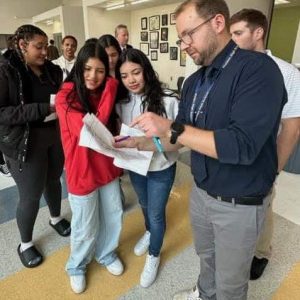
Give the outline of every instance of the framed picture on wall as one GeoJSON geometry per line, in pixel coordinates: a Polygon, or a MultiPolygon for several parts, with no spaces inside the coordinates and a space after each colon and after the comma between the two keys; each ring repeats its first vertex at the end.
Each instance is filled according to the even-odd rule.
{"type": "Polygon", "coordinates": [[[169,49],[168,44],[167,42],[163,42],[165,43],[160,43],[160,52],[163,53],[168,53],[168,47],[169,49]]]}
{"type": "Polygon", "coordinates": [[[143,30],[147,30],[147,17],[143,17],[142,19],[141,17],[141,29],[143,30]]]}
{"type": "Polygon", "coordinates": [[[149,30],[151,31],[155,30],[159,30],[160,28],[160,16],[158,15],[154,16],[149,17],[149,30]]]}
{"type": "Polygon", "coordinates": [[[161,28],[161,41],[168,41],[168,29],[166,26],[165,28],[161,28]]]}
{"type": "Polygon", "coordinates": [[[186,66],[186,52],[181,50],[180,51],[180,66],[186,66]]]}
{"type": "Polygon", "coordinates": [[[152,31],[154,32],[150,32],[150,48],[153,49],[158,49],[159,41],[159,32],[157,31],[152,31]]]}
{"type": "Polygon", "coordinates": [[[161,17],[161,26],[167,26],[168,24],[168,14],[163,14],[161,17]]]}
{"type": "Polygon", "coordinates": [[[154,51],[151,51],[151,60],[153,61],[157,61],[158,59],[158,52],[156,50],[152,50],[154,51]]]}
{"type": "Polygon", "coordinates": [[[146,31],[142,31],[141,34],[141,41],[148,41],[148,32],[146,31]]]}
{"type": "Polygon", "coordinates": [[[149,55],[149,43],[140,43],[140,49],[145,55],[149,55]]]}
{"type": "Polygon", "coordinates": [[[171,13],[170,16],[170,24],[172,25],[176,24],[176,22],[175,13],[171,13]]]}
{"type": "Polygon", "coordinates": [[[170,47],[170,60],[177,60],[178,58],[178,48],[176,47],[170,47]]]}

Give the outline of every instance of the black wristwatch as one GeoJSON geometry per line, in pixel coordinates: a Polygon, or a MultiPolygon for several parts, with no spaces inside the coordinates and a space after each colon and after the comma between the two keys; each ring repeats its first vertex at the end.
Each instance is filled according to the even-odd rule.
{"type": "Polygon", "coordinates": [[[180,135],[184,132],[185,128],[183,124],[175,122],[173,122],[170,127],[171,132],[170,141],[171,144],[175,144],[179,136],[180,135]]]}

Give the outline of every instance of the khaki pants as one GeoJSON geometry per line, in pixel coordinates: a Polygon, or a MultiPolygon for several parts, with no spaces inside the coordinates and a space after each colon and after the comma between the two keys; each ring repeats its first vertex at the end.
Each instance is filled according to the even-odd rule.
{"type": "Polygon", "coordinates": [[[265,258],[270,259],[272,250],[271,242],[272,240],[274,226],[273,215],[273,208],[272,210],[273,203],[275,196],[275,188],[273,188],[270,203],[267,209],[265,220],[261,231],[259,237],[257,241],[255,255],[258,259],[265,258]]]}

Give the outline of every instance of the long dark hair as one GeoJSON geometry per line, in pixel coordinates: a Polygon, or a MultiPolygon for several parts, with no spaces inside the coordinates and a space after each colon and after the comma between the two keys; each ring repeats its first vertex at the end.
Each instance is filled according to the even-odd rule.
{"type": "Polygon", "coordinates": [[[107,76],[109,76],[109,66],[108,57],[104,48],[97,42],[89,42],[84,45],[80,50],[77,56],[76,61],[72,70],[64,82],[74,82],[74,88],[68,96],[67,99],[71,107],[75,107],[72,104],[77,97],[82,107],[84,112],[92,113],[92,110],[89,99],[89,92],[85,85],[84,74],[85,65],[87,61],[91,58],[96,58],[100,60],[104,64],[105,70],[105,78],[103,82],[99,88],[100,91],[103,91],[106,83],[107,76]]]}
{"type": "Polygon", "coordinates": [[[122,51],[120,46],[119,43],[115,37],[109,34],[106,34],[101,36],[98,40],[100,44],[103,48],[114,47],[118,53],[119,54],[119,58],[115,67],[115,77],[119,82],[117,94],[117,99],[121,99],[127,97],[127,91],[121,79],[120,71],[120,67],[121,63],[120,58],[122,51]]]}
{"type": "Polygon", "coordinates": [[[103,48],[107,48],[111,46],[115,48],[119,54],[119,56],[121,55],[122,51],[120,46],[116,38],[113,36],[109,34],[107,34],[100,36],[100,38],[98,40],[100,44],[103,48]]]}
{"type": "MultiPolygon", "coordinates": [[[[162,84],[159,80],[157,73],[154,70],[149,60],[145,54],[141,51],[137,49],[128,49],[122,53],[120,59],[121,65],[126,62],[130,62],[138,64],[142,67],[145,84],[145,88],[144,95],[142,102],[142,109],[143,113],[146,110],[157,114],[162,116],[166,116],[166,113],[163,101],[163,97],[168,96],[175,96],[175,93],[167,94],[163,91],[162,84]]],[[[128,91],[127,92],[127,99],[117,99],[121,102],[129,102],[128,91]]]]}

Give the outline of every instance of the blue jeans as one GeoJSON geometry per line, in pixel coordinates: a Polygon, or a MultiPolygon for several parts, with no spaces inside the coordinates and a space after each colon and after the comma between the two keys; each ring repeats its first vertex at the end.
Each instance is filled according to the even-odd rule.
{"type": "Polygon", "coordinates": [[[129,175],[134,189],[138,197],[143,213],[145,220],[145,229],[151,233],[150,240],[149,253],[150,255],[159,256],[163,241],[166,225],[166,220],[165,211],[170,192],[174,181],[176,170],[176,163],[168,168],[161,171],[149,171],[146,176],[139,175],[139,174],[129,171],[129,175]]]}
{"type": "Polygon", "coordinates": [[[69,259],[66,265],[66,270],[70,276],[85,274],[87,265],[91,261],[94,256],[97,262],[104,265],[108,265],[116,259],[115,249],[118,247],[122,224],[122,216],[123,212],[120,194],[119,178],[108,184],[97,189],[88,195],[80,196],[69,194],[69,201],[72,212],[71,231],[71,251],[69,259]]]}

